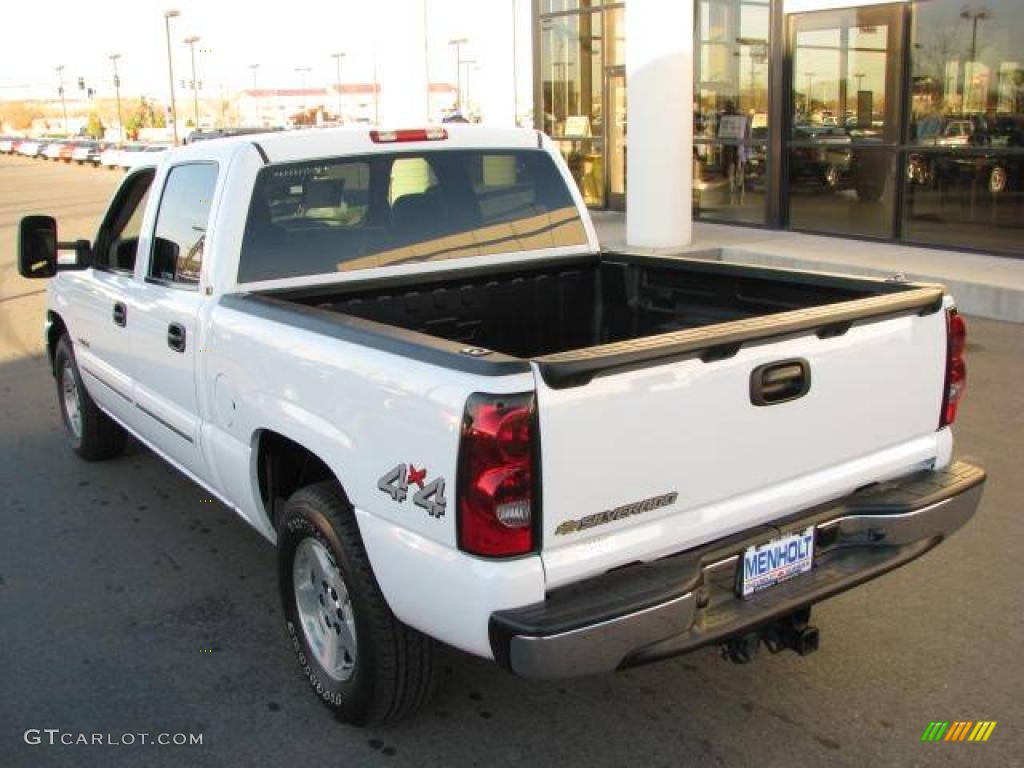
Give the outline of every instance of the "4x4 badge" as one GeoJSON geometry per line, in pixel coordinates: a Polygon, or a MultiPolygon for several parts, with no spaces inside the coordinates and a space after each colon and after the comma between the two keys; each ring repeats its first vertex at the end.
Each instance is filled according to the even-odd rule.
{"type": "Polygon", "coordinates": [[[402,503],[407,499],[410,484],[416,485],[419,489],[413,496],[413,504],[427,511],[432,518],[439,519],[444,516],[446,508],[446,499],[444,495],[445,483],[444,479],[439,477],[425,484],[428,471],[426,467],[418,469],[412,464],[399,464],[380,478],[377,485],[378,489],[392,498],[395,502],[402,503]]]}

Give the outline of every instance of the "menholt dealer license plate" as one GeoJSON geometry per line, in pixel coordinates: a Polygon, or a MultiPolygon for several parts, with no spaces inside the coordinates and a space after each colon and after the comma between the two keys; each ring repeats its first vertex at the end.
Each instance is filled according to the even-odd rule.
{"type": "Polygon", "coordinates": [[[813,558],[814,529],[812,525],[800,532],[787,535],[747,549],[743,555],[740,595],[745,597],[811,570],[813,558]]]}

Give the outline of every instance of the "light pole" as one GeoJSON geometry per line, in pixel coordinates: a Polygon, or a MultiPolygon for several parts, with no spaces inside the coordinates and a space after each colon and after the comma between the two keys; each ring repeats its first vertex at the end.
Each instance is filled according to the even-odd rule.
{"type": "Polygon", "coordinates": [[[976,11],[972,11],[968,8],[964,7],[959,15],[961,19],[972,21],[972,33],[970,55],[971,78],[969,82],[965,74],[964,98],[961,104],[961,114],[966,113],[967,101],[968,92],[973,92],[974,86],[973,80],[976,69],[976,55],[978,22],[990,19],[992,15],[989,11],[983,9],[976,11]]]}
{"type": "MultiPolygon", "coordinates": [[[[466,65],[465,86],[465,95],[466,93],[465,102],[466,108],[468,109],[471,101],[470,94],[471,94],[470,87],[471,71],[473,67],[477,63],[476,60],[462,60],[462,64],[466,65]]],[[[464,113],[462,117],[466,117],[464,113]]]]}
{"type": "Polygon", "coordinates": [[[424,69],[426,85],[426,122],[430,123],[431,109],[431,91],[428,30],[428,0],[423,0],[422,6],[423,14],[423,41],[424,63],[424,69]]]}
{"type": "Polygon", "coordinates": [[[180,11],[173,9],[164,11],[166,39],[171,105],[171,116],[173,139],[173,144],[178,145],[177,119],[175,97],[173,68],[169,25],[170,19],[180,16],[180,11]]]}
{"type": "Polygon", "coordinates": [[[514,123],[517,127],[519,125],[518,104],[517,49],[517,36],[516,32],[517,20],[517,0],[511,0],[512,30],[512,73],[513,93],[514,123]]]}
{"type": "Polygon", "coordinates": [[[198,131],[200,127],[199,122],[198,93],[199,83],[196,78],[195,55],[195,43],[199,41],[200,37],[196,35],[192,35],[185,38],[184,43],[189,45],[191,54],[192,82],[194,109],[194,129],[198,131]]]}
{"type": "Polygon", "coordinates": [[[63,75],[64,65],[60,65],[55,68],[59,78],[59,93],[61,97],[62,104],[64,133],[68,136],[68,122],[66,104],[65,93],[63,81],[63,75]]]}
{"type": "Polygon", "coordinates": [[[302,85],[302,89],[305,90],[306,86],[307,78],[307,74],[311,71],[311,67],[306,66],[304,67],[297,67],[293,70],[300,75],[302,85]]]}
{"type": "Polygon", "coordinates": [[[807,80],[807,92],[805,102],[806,100],[806,116],[809,123],[812,107],[812,95],[811,97],[814,72],[803,73],[807,80]]]}
{"type": "Polygon", "coordinates": [[[461,46],[468,43],[468,39],[463,37],[450,40],[448,44],[455,48],[456,69],[457,83],[456,112],[461,112],[462,102],[461,67],[462,63],[461,54],[461,46]]]}
{"type": "Polygon", "coordinates": [[[378,70],[378,64],[376,48],[375,47],[373,55],[373,82],[374,104],[374,121],[377,126],[380,122],[379,95],[378,70]]]}
{"type": "Polygon", "coordinates": [[[250,70],[251,70],[253,82],[253,91],[257,90],[257,71],[260,65],[257,63],[248,65],[250,70]]]}
{"type": "Polygon", "coordinates": [[[121,54],[115,53],[108,57],[112,63],[113,67],[114,75],[113,79],[115,88],[118,120],[118,140],[119,146],[123,141],[123,125],[120,95],[120,81],[117,66],[117,62],[121,54]]]}
{"type": "Polygon", "coordinates": [[[338,106],[338,118],[339,124],[342,120],[342,96],[341,73],[342,60],[346,57],[346,53],[342,52],[336,52],[330,55],[335,60],[336,68],[336,82],[338,106]]]}

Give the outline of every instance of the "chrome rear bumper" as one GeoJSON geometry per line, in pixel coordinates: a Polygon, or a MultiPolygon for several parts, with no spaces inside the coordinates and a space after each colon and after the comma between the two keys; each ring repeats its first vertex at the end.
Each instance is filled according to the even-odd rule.
{"type": "Polygon", "coordinates": [[[862,491],[757,528],[662,560],[622,569],[552,591],[544,602],[491,614],[490,639],[496,661],[517,674],[533,678],[556,678],[595,674],[671,656],[725,640],[868,581],[921,556],[963,526],[979,506],[985,480],[984,470],[959,461],[944,471],[920,473],[862,491]],[[741,600],[736,594],[737,572],[745,548],[814,525],[815,549],[813,570],[741,600]]]}

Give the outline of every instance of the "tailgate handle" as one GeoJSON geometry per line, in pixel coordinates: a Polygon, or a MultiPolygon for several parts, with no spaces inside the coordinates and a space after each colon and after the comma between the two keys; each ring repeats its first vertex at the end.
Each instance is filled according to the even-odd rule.
{"type": "Polygon", "coordinates": [[[767,406],[795,400],[803,396],[809,391],[811,384],[811,375],[809,363],[805,359],[797,358],[761,365],[752,372],[750,382],[750,396],[752,404],[756,406],[767,406]]]}

